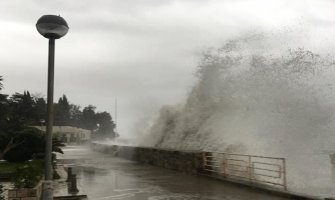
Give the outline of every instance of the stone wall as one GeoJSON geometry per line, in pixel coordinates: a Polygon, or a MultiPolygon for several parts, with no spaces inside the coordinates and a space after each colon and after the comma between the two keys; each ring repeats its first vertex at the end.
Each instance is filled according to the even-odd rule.
{"type": "Polygon", "coordinates": [[[201,170],[202,166],[202,153],[198,151],[177,151],[173,150],[142,147],[120,146],[114,145],[110,145],[95,143],[91,143],[91,148],[95,151],[110,154],[114,156],[136,161],[139,162],[156,166],[165,168],[179,171],[191,174],[196,174],[201,170]]]}
{"type": "Polygon", "coordinates": [[[297,193],[277,189],[262,185],[239,180],[237,179],[226,178],[218,174],[206,172],[202,171],[203,164],[202,160],[203,156],[203,152],[195,151],[178,151],[174,150],[153,148],[145,147],[139,147],[123,146],[111,145],[95,143],[91,143],[91,149],[96,151],[131,160],[152,165],[169,169],[177,170],[183,172],[191,174],[196,174],[205,175],[218,180],[224,180],[235,184],[242,185],[249,187],[253,187],[251,189],[272,194],[275,196],[279,196],[291,199],[299,199],[314,200],[320,198],[311,197],[301,194],[295,194],[297,193]]]}
{"type": "Polygon", "coordinates": [[[42,187],[42,181],[40,181],[37,185],[36,187],[32,188],[20,188],[12,189],[8,190],[8,200],[39,200],[41,199],[42,187]]]}

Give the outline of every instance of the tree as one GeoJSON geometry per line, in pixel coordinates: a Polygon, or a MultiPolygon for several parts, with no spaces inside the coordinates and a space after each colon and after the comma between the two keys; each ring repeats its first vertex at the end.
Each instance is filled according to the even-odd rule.
{"type": "Polygon", "coordinates": [[[55,120],[54,124],[57,125],[63,126],[68,125],[70,125],[70,108],[71,108],[66,96],[67,95],[63,95],[58,101],[58,104],[55,105],[55,120]]]}
{"type": "Polygon", "coordinates": [[[41,125],[41,120],[45,120],[47,117],[47,106],[46,102],[44,98],[35,98],[34,115],[34,125],[41,125]]]}
{"type": "Polygon", "coordinates": [[[83,109],[83,112],[81,120],[81,127],[86,128],[84,129],[92,130],[90,131],[97,129],[97,122],[95,116],[95,109],[97,108],[91,105],[89,105],[83,109]]]}
{"type": "Polygon", "coordinates": [[[33,115],[34,111],[33,107],[34,105],[34,101],[29,92],[30,91],[24,91],[24,93],[23,94],[17,93],[14,94],[10,97],[9,104],[12,114],[12,116],[11,117],[21,121],[25,123],[31,123],[33,120],[33,115]]]}
{"type": "Polygon", "coordinates": [[[0,89],[1,91],[3,87],[2,80],[3,82],[3,77],[1,75],[0,77],[0,89]]]}
{"type": "Polygon", "coordinates": [[[9,108],[8,95],[0,94],[0,130],[4,128],[4,126],[5,128],[9,117],[9,108]]]}
{"type": "Polygon", "coordinates": [[[32,158],[34,154],[44,152],[44,141],[45,134],[42,134],[42,132],[35,128],[29,127],[24,127],[22,128],[20,127],[15,129],[9,129],[0,133],[0,150],[2,158],[10,162],[23,162],[28,160],[32,158]]]}
{"type": "Polygon", "coordinates": [[[98,114],[97,112],[95,116],[96,120],[96,121],[99,125],[97,132],[97,134],[100,136],[98,137],[109,138],[115,138],[116,136],[116,134],[114,130],[115,129],[115,125],[110,114],[106,112],[99,112],[98,114]]]}
{"type": "MultiPolygon", "coordinates": [[[[24,91],[24,94],[16,93],[9,98],[4,94],[0,94],[0,160],[4,159],[10,162],[23,162],[33,158],[33,155],[39,154],[43,154],[45,142],[45,134],[35,128],[29,126],[39,124],[40,120],[46,118],[46,101],[42,98],[32,97],[29,91],[24,91]]],[[[53,152],[58,152],[62,153],[61,147],[65,145],[54,139],[53,144],[53,152]]],[[[66,110],[66,105],[69,107],[65,94],[59,102],[63,110],[66,110]]],[[[3,90],[3,79],[0,75],[0,90],[3,90]]]]}
{"type": "MultiPolygon", "coordinates": [[[[15,148],[17,146],[23,143],[23,141],[18,141],[14,142],[14,137],[11,137],[8,142],[5,143],[7,143],[4,147],[0,152],[0,160],[3,160],[5,155],[6,155],[6,153],[10,151],[10,150],[15,148]]],[[[4,138],[0,138],[4,141],[6,140],[4,138]]]]}
{"type": "Polygon", "coordinates": [[[81,119],[83,114],[81,110],[80,111],[80,106],[72,104],[70,104],[70,122],[71,126],[80,127],[81,123],[81,119]]]}
{"type": "MultiPolygon", "coordinates": [[[[0,94],[0,138],[4,131],[6,130],[10,130],[14,128],[18,128],[22,126],[16,121],[11,119],[12,114],[11,113],[10,102],[8,98],[8,95],[4,94],[0,94]]],[[[0,91],[3,87],[3,85],[2,83],[3,79],[1,75],[0,77],[0,82],[1,86],[0,87],[0,91]]],[[[1,144],[1,139],[0,142],[1,144]]]]}

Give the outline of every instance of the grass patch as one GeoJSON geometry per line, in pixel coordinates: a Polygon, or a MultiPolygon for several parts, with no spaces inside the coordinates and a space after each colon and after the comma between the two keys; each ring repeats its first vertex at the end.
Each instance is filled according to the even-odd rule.
{"type": "Polygon", "coordinates": [[[43,160],[31,160],[33,161],[28,161],[20,163],[14,163],[4,162],[0,162],[0,174],[2,174],[15,173],[18,169],[23,167],[26,166],[31,166],[42,169],[43,167],[43,160]]]}
{"type": "Polygon", "coordinates": [[[15,172],[19,166],[21,166],[25,164],[23,163],[15,163],[1,162],[0,165],[0,174],[6,174],[15,173],[15,172]]]}

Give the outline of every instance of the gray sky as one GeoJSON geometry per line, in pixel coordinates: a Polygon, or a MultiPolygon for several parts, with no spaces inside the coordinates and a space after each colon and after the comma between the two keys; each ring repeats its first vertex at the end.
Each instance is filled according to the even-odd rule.
{"type": "Polygon", "coordinates": [[[127,136],[136,135],[136,124],[157,113],[161,106],[167,104],[175,104],[183,101],[195,82],[194,73],[202,51],[210,47],[219,47],[227,40],[248,32],[263,32],[286,35],[285,42],[297,46],[303,45],[310,49],[322,50],[326,45],[328,49],[334,49],[335,25],[335,2],[318,0],[313,1],[303,0],[164,0],[57,0],[51,1],[39,0],[0,0],[0,75],[4,76],[4,93],[10,94],[26,90],[46,96],[47,66],[47,40],[36,32],[35,24],[38,18],[45,14],[58,14],[66,19],[70,27],[69,33],[63,38],[56,41],[55,102],[62,94],[66,94],[70,102],[84,106],[91,104],[97,106],[97,111],[109,111],[114,117],[114,99],[118,98],[118,122],[120,134],[127,136]]]}

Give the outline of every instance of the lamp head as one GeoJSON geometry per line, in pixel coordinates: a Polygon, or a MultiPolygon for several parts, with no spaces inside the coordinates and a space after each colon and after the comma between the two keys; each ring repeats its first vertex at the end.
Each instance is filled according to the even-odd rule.
{"type": "Polygon", "coordinates": [[[62,17],[54,15],[43,15],[37,22],[36,27],[39,33],[43,36],[49,39],[58,39],[62,37],[67,34],[69,28],[67,23],[62,17]]]}

